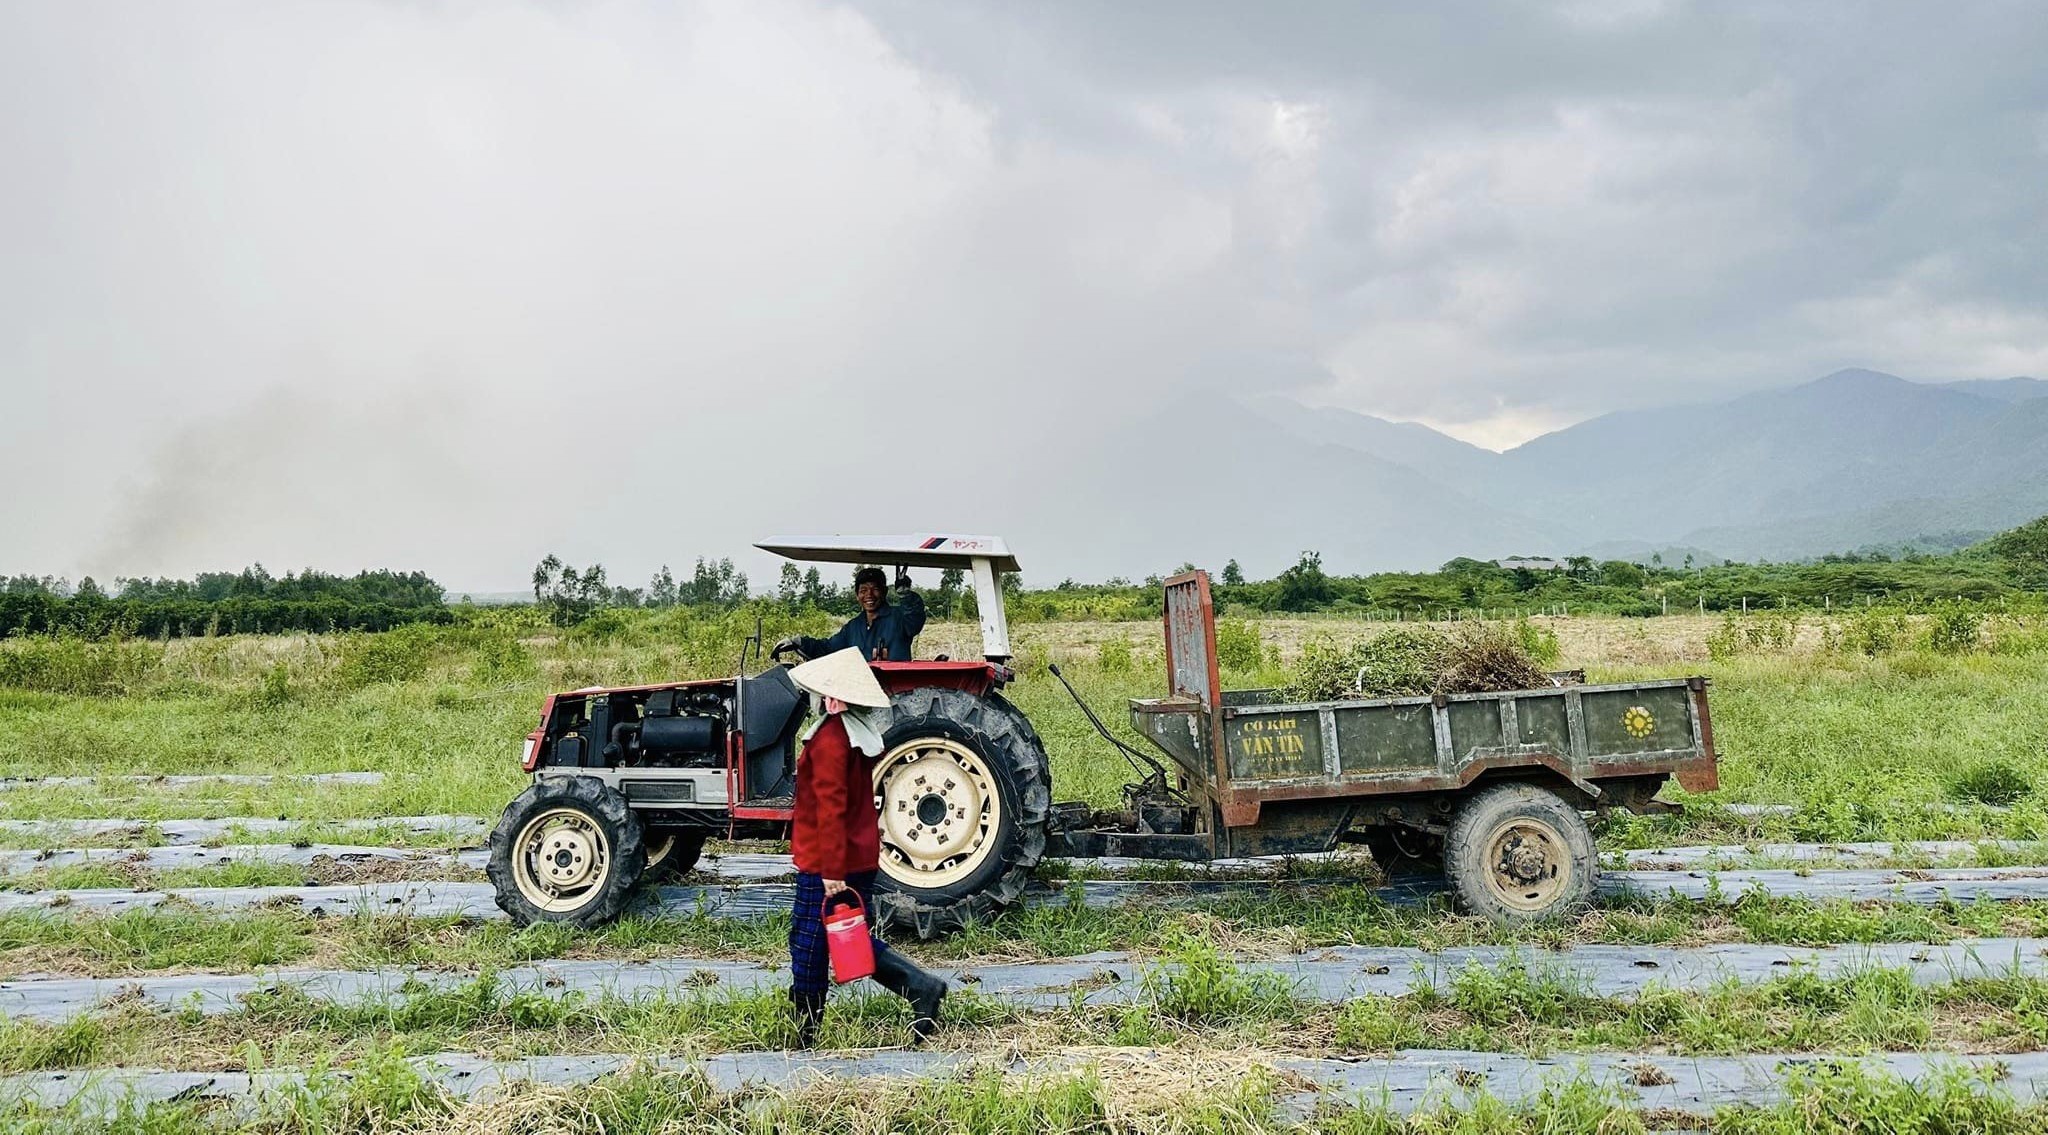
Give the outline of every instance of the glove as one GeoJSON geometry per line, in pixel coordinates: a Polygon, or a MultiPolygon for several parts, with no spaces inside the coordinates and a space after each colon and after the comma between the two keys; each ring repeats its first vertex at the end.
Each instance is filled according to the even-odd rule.
{"type": "Polygon", "coordinates": [[[791,635],[775,643],[771,651],[771,656],[780,655],[787,652],[801,654],[800,646],[801,642],[800,636],[791,635]]]}
{"type": "Polygon", "coordinates": [[[899,565],[896,569],[894,584],[895,590],[904,591],[912,589],[912,580],[906,567],[899,565]]]}

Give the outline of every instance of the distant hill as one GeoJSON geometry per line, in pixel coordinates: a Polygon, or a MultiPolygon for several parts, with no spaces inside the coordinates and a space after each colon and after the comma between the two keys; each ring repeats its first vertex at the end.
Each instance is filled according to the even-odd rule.
{"type": "Polygon", "coordinates": [[[1401,423],[1338,408],[1311,408],[1281,397],[1268,396],[1249,403],[1250,410],[1306,439],[1370,454],[1384,460],[1470,488],[1478,487],[1500,473],[1500,455],[1416,423],[1401,423]]]}
{"type": "MultiPolygon", "coordinates": [[[[1397,465],[1459,498],[1508,515],[1550,540],[1542,550],[1568,554],[1685,547],[1733,558],[1796,558],[1861,546],[1899,544],[1932,534],[1998,531],[2048,512],[2048,382],[2025,377],[1928,385],[1869,370],[1845,370],[1799,385],[1712,403],[1606,414],[1495,455],[1418,425],[1264,399],[1247,409],[1308,443],[1335,446],[1397,465]]],[[[1490,541],[1470,547],[1467,554],[1491,554],[1500,544],[1490,541]]],[[[1519,550],[1537,547],[1519,538],[1506,542],[1519,550]]],[[[1389,481],[1380,473],[1374,491],[1384,493],[1389,481]]]]}
{"type": "MultiPolygon", "coordinates": [[[[1220,413],[1213,406],[1168,403],[1141,429],[1098,436],[1090,423],[1078,423],[1061,460],[1033,476],[1043,489],[1027,499],[1005,499],[1002,530],[1020,545],[1047,546],[1070,541],[1077,530],[1102,534],[1093,544],[1061,554],[1062,573],[1099,579],[1118,572],[1122,548],[1173,547],[1175,556],[1214,567],[1234,557],[1252,574],[1272,575],[1293,562],[1302,550],[1315,549],[1346,571],[1429,568],[1461,554],[1492,557],[1556,545],[1566,530],[1531,518],[1505,502],[1467,492],[1452,480],[1352,445],[1328,443],[1313,423],[1220,413]]],[[[1435,434],[1451,454],[1460,447],[1495,460],[1499,456],[1435,434]]],[[[1340,428],[1359,427],[1359,437],[1372,437],[1374,419],[1351,415],[1366,424],[1339,422],[1340,428]]],[[[1411,459],[1429,450],[1426,437],[1414,450],[1400,450],[1411,459]]],[[[1394,427],[1403,436],[1423,427],[1394,427]]]]}
{"type": "Polygon", "coordinates": [[[1944,384],[1948,388],[2010,402],[2016,402],[2048,397],[2048,381],[2026,377],[2014,377],[2005,379],[1965,380],[1944,384]]]}

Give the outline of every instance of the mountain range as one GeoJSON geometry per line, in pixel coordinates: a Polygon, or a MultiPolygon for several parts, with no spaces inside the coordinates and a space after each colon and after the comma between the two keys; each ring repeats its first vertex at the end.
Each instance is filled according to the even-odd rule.
{"type": "Polygon", "coordinates": [[[1451,555],[1574,554],[1630,558],[1677,548],[1734,559],[1791,559],[1859,548],[1989,534],[2048,512],[2048,383],[2031,377],[1922,384],[1870,370],[1843,370],[1803,384],[1710,403],[1605,414],[1497,454],[1422,426],[1269,397],[1236,406],[1269,434],[1254,463],[1223,455],[1207,482],[1274,539],[1297,531],[1342,570],[1432,566],[1451,555]],[[1310,499],[1303,484],[1327,488],[1314,504],[1321,522],[1289,502],[1310,499]]]}

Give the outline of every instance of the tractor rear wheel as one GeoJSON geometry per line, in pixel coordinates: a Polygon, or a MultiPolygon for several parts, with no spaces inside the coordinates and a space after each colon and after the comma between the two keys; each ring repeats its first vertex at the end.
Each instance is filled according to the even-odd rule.
{"type": "Polygon", "coordinates": [[[1598,864],[1590,828],[1576,807],[1555,793],[1534,784],[1509,782],[1482,789],[1465,803],[1453,821],[1445,846],[1446,875],[1464,909],[1503,924],[1526,925],[1584,910],[1592,902],[1598,864]]]}
{"type": "Polygon", "coordinates": [[[892,700],[892,720],[873,777],[880,810],[881,856],[875,903],[881,924],[910,929],[925,939],[992,916],[1018,899],[1044,851],[1051,802],[1049,765],[1042,745],[1025,716],[1000,696],[927,686],[898,693],[892,700]]]}
{"type": "Polygon", "coordinates": [[[564,922],[591,928],[611,921],[623,910],[645,866],[642,830],[621,794],[593,777],[565,776],[537,780],[509,804],[490,837],[487,875],[495,887],[497,904],[520,926],[538,922],[564,922]]]}
{"type": "Polygon", "coordinates": [[[652,885],[660,885],[679,879],[694,869],[702,854],[709,833],[705,829],[661,827],[645,830],[646,865],[640,881],[652,885]]]}

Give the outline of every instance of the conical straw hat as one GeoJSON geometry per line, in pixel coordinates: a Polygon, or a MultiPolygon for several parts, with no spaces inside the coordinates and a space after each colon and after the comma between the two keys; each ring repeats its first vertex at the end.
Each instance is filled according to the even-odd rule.
{"type": "Polygon", "coordinates": [[[790,670],[790,677],[798,687],[815,694],[840,700],[852,705],[882,708],[892,704],[858,649],[850,647],[820,658],[802,663],[790,670]]]}

